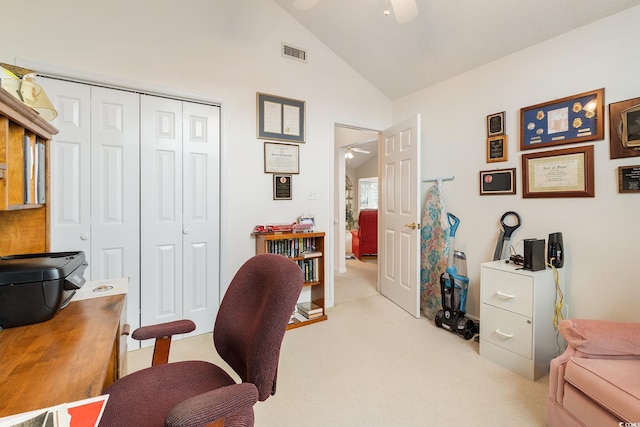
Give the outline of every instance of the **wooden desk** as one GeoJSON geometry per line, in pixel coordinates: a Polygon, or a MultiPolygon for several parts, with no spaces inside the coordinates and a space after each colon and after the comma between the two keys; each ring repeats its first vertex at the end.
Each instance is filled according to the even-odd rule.
{"type": "Polygon", "coordinates": [[[121,351],[126,351],[126,341],[121,341],[120,331],[125,295],[122,294],[72,302],[49,321],[0,331],[0,417],[100,395],[104,387],[119,377],[123,355],[121,351]]]}

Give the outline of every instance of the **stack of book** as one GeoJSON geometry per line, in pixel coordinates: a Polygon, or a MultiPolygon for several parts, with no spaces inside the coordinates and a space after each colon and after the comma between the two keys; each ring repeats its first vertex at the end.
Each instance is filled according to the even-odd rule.
{"type": "Polygon", "coordinates": [[[308,319],[313,319],[319,317],[323,315],[323,308],[312,302],[303,302],[297,304],[298,312],[308,319]]]}

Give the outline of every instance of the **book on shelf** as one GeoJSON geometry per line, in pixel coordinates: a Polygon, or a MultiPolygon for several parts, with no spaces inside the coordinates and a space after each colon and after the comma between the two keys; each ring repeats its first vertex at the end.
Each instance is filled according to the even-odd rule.
{"type": "Polygon", "coordinates": [[[306,259],[313,258],[321,257],[322,256],[322,252],[304,252],[300,255],[302,255],[302,257],[306,259]]]}
{"type": "Polygon", "coordinates": [[[323,315],[323,308],[318,305],[314,303],[309,301],[310,302],[302,302],[297,304],[298,312],[305,316],[307,318],[311,318],[318,317],[323,315]]]}

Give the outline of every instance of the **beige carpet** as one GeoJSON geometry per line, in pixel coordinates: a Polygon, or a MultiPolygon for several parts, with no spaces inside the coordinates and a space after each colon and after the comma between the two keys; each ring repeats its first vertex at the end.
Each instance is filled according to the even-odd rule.
{"type": "MultiPolygon", "coordinates": [[[[284,340],[280,363],[277,394],[255,406],[256,426],[303,426],[307,427],[346,426],[544,426],[544,404],[548,387],[548,377],[532,382],[480,357],[477,342],[468,341],[435,326],[425,318],[415,319],[375,291],[375,281],[371,282],[371,274],[375,274],[375,260],[349,260],[348,272],[336,277],[336,305],[328,311],[329,319],[324,322],[288,331],[284,340]],[[362,297],[358,298],[355,288],[360,289],[362,297]]],[[[173,345],[172,360],[197,359],[217,361],[210,333],[182,340],[173,345]]],[[[129,370],[135,370],[148,365],[151,357],[150,348],[129,352],[129,370]]]]}

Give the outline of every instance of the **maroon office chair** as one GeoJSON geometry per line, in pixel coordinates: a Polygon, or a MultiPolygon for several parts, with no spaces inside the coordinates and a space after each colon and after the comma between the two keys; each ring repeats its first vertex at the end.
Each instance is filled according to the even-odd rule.
{"type": "MultiPolygon", "coordinates": [[[[263,401],[276,392],[277,369],[281,345],[287,325],[303,285],[302,269],[292,260],[276,254],[260,254],[249,259],[236,273],[220,305],[213,331],[214,344],[219,354],[243,381],[239,384],[222,368],[204,361],[188,361],[159,364],[123,377],[104,390],[109,396],[100,427],[153,426],[254,426],[253,406],[258,400],[263,401]]],[[[165,338],[189,330],[193,325],[189,320],[167,323],[167,331],[161,332],[162,325],[146,327],[136,336],[165,338]]]]}

